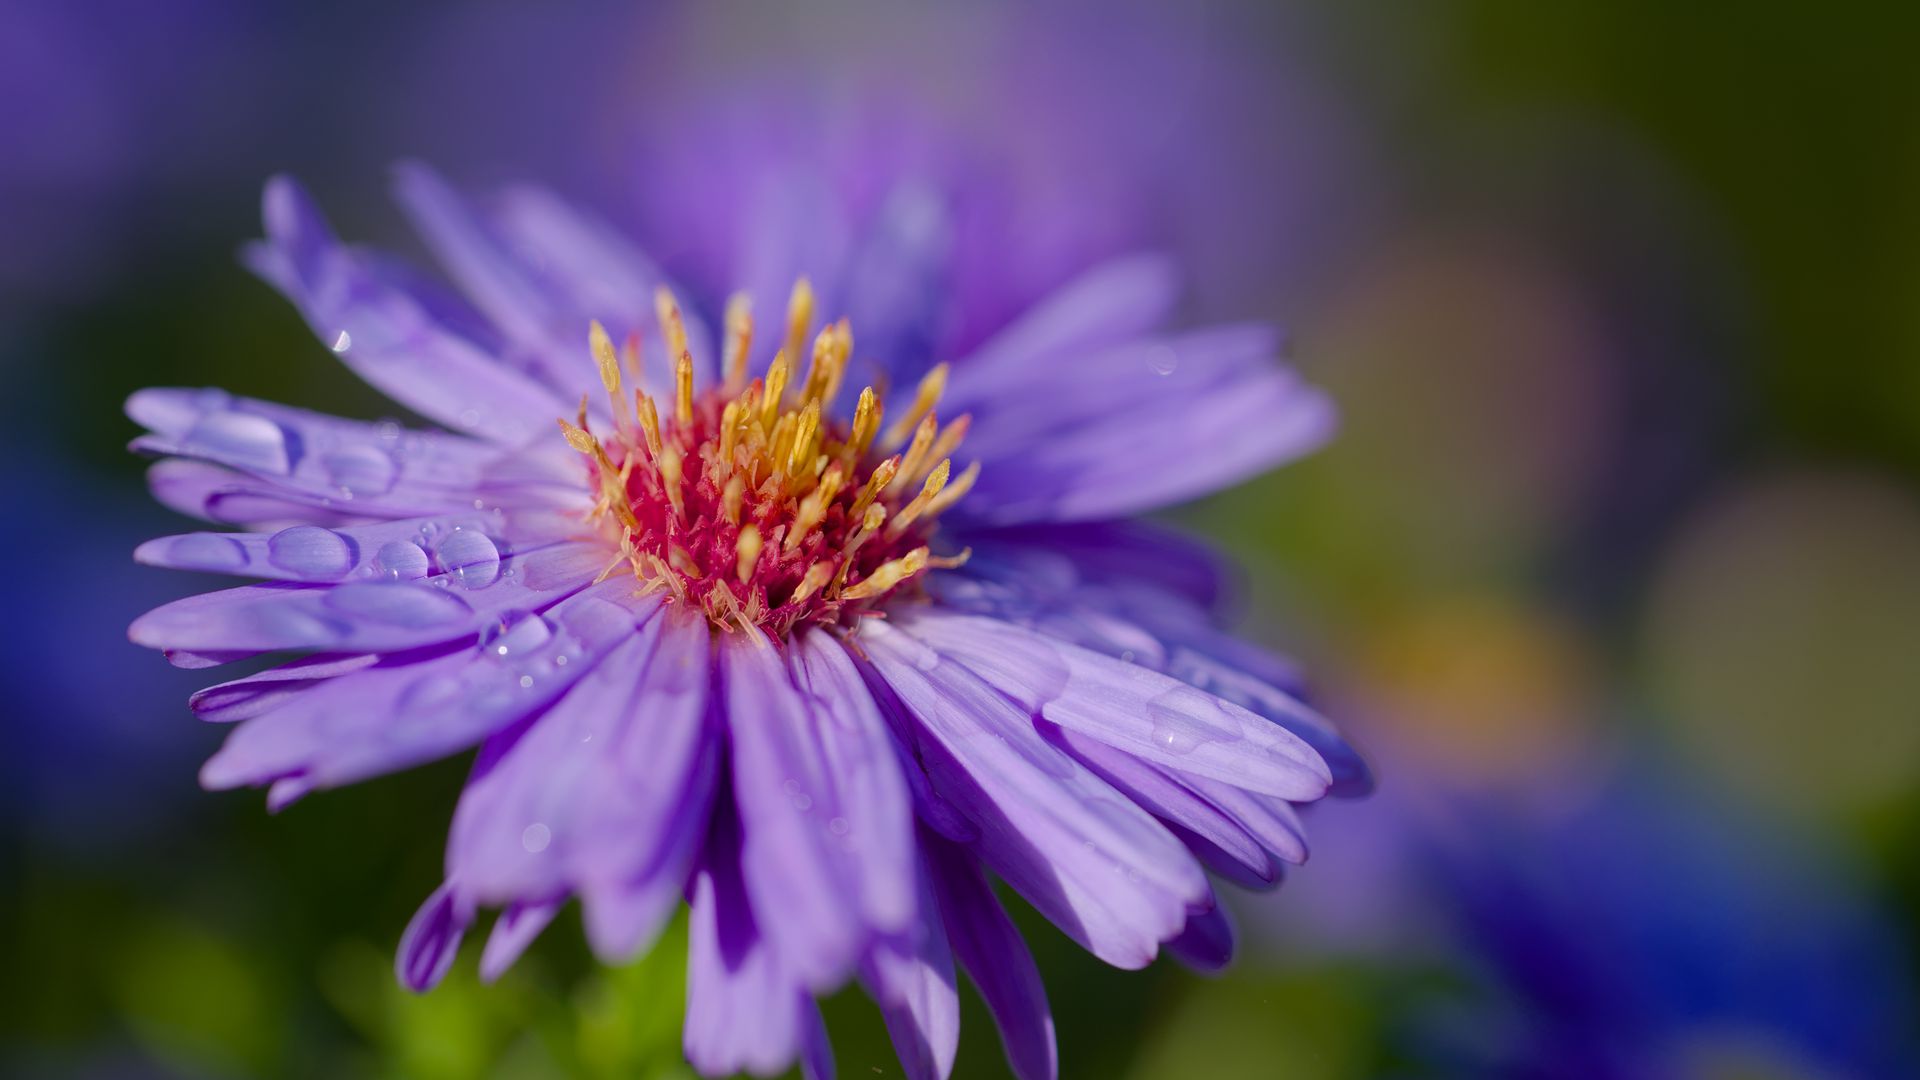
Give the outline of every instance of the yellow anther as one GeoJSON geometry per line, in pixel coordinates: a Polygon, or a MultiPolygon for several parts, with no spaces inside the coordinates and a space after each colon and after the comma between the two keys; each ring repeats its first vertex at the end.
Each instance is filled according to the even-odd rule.
{"type": "MultiPolygon", "coordinates": [[[[592,320],[589,329],[589,343],[591,352],[598,366],[601,379],[609,397],[619,395],[621,390],[621,377],[617,354],[612,341],[601,323],[597,320],[592,320]]],[[[616,415],[619,403],[615,402],[616,415]]]]}
{"type": "Polygon", "coordinates": [[[731,472],[739,439],[739,424],[741,409],[739,402],[730,401],[724,407],[722,412],[719,449],[719,465],[723,472],[731,472]]]}
{"type": "Polygon", "coordinates": [[[650,457],[657,461],[662,453],[662,441],[656,408],[652,399],[644,391],[636,390],[636,413],[650,457]]]}
{"type": "Polygon", "coordinates": [[[658,462],[659,470],[667,498],[672,509],[677,517],[684,517],[684,508],[681,491],[682,471],[682,458],[676,447],[663,447],[658,462]]]}
{"type": "Polygon", "coordinates": [[[730,524],[738,524],[745,490],[745,481],[736,474],[726,484],[722,493],[722,507],[723,515],[730,524]]]}
{"type": "Polygon", "coordinates": [[[924,513],[945,486],[950,474],[950,461],[943,460],[929,475],[919,494],[897,513],[887,527],[887,535],[891,538],[897,537],[924,513]]]}
{"type": "Polygon", "coordinates": [[[566,442],[574,450],[582,454],[593,455],[598,451],[598,443],[589,432],[563,418],[558,418],[558,422],[566,442]]]}
{"type": "Polygon", "coordinates": [[[925,516],[935,517],[953,505],[970,491],[977,480],[981,467],[977,461],[970,464],[959,477],[953,480],[934,498],[930,501],[924,512],[925,516]]]}
{"type": "Polygon", "coordinates": [[[895,477],[900,466],[900,458],[895,457],[884,460],[876,466],[867,483],[849,510],[849,517],[856,517],[865,512],[895,477]]]}
{"type": "Polygon", "coordinates": [[[818,401],[810,401],[801,412],[797,421],[792,445],[788,453],[786,470],[789,477],[809,476],[808,467],[813,457],[820,424],[820,406],[818,401]]]}
{"type": "Polygon", "coordinates": [[[738,557],[737,566],[737,578],[743,585],[750,580],[762,549],[762,540],[758,527],[750,523],[741,528],[736,544],[738,557]]]}
{"type": "Polygon", "coordinates": [[[924,468],[931,462],[950,458],[963,440],[970,428],[971,416],[967,414],[960,417],[941,430],[919,465],[924,468]]]}
{"type": "Polygon", "coordinates": [[[656,316],[670,361],[675,361],[688,351],[688,339],[682,315],[677,302],[668,288],[663,285],[656,287],[654,294],[656,316]]]}
{"type": "Polygon", "coordinates": [[[858,600],[883,593],[925,569],[929,555],[929,549],[923,546],[915,549],[903,556],[881,564],[863,580],[846,588],[842,594],[845,599],[858,600]]]}
{"type": "Polygon", "coordinates": [[[644,385],[644,370],[641,338],[638,331],[629,331],[622,344],[622,362],[629,376],[637,386],[644,385]]]}
{"type": "Polygon", "coordinates": [[[903,455],[898,474],[892,479],[885,492],[890,498],[905,490],[920,472],[925,462],[931,460],[929,453],[938,428],[937,416],[930,413],[921,422],[916,430],[911,444],[903,455]]]}
{"type": "Polygon", "coordinates": [[[924,417],[929,414],[945,392],[949,365],[942,363],[937,365],[924,376],[918,386],[913,404],[907,414],[901,417],[889,431],[882,443],[882,451],[890,451],[902,445],[924,417]]]}
{"type": "Polygon", "coordinates": [[[747,380],[747,366],[753,332],[750,298],[744,292],[736,292],[729,297],[725,311],[725,354],[724,361],[725,379],[723,394],[727,396],[739,395],[747,380]]]}
{"type": "Polygon", "coordinates": [[[789,353],[784,349],[775,356],[766,377],[761,408],[760,423],[763,429],[772,430],[781,411],[785,389],[790,373],[789,353]]]}
{"type": "Polygon", "coordinates": [[[796,280],[789,297],[786,316],[786,335],[782,350],[789,358],[798,357],[805,343],[806,336],[812,322],[815,298],[810,282],[804,275],[796,280]]]}
{"type": "Polygon", "coordinates": [[[690,353],[682,351],[675,363],[676,385],[676,420],[684,429],[693,423],[693,363],[690,353]]]}
{"type": "Polygon", "coordinates": [[[846,446],[846,456],[850,463],[858,462],[868,449],[881,422],[881,408],[875,390],[870,386],[862,389],[856,407],[855,416],[846,446]]]}
{"type": "Polygon", "coordinates": [[[827,585],[834,573],[831,566],[824,562],[817,562],[810,566],[790,598],[790,602],[801,602],[827,585]]]}

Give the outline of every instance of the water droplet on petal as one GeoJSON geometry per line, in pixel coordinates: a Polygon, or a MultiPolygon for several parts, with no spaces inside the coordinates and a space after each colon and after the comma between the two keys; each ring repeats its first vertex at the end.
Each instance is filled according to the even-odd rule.
{"type": "Polygon", "coordinates": [[[262,416],[223,410],[203,415],[182,441],[183,449],[255,471],[283,475],[290,470],[290,462],[285,434],[278,425],[262,416]]]}
{"type": "Polygon", "coordinates": [[[500,574],[500,555],[497,546],[482,532],[472,529],[455,529],[435,545],[434,554],[443,573],[449,573],[464,589],[478,589],[493,584],[500,574]]]}
{"type": "Polygon", "coordinates": [[[352,338],[348,330],[342,329],[337,334],[330,347],[335,354],[345,354],[352,346],[352,338]]]}
{"type": "Polygon", "coordinates": [[[353,545],[345,536],[327,529],[309,525],[300,525],[285,529],[273,535],[267,542],[268,562],[302,580],[327,581],[344,577],[355,563],[353,545]]]}
{"type": "Polygon", "coordinates": [[[379,575],[392,580],[414,580],[427,576],[430,566],[429,556],[420,546],[405,540],[387,542],[377,552],[374,563],[379,575]]]}
{"type": "Polygon", "coordinates": [[[245,567],[249,560],[245,547],[235,539],[211,533],[196,533],[177,537],[166,547],[166,559],[172,565],[181,569],[217,571],[235,570],[245,567]]]}
{"type": "Polygon", "coordinates": [[[392,490],[398,474],[398,467],[390,455],[375,447],[362,444],[342,447],[330,451],[321,456],[321,465],[331,483],[342,490],[359,495],[380,495],[392,490]]]}
{"type": "Polygon", "coordinates": [[[524,655],[535,651],[553,638],[553,626],[539,613],[527,611],[516,611],[509,613],[487,628],[481,635],[482,651],[500,657],[524,655]]]}
{"type": "Polygon", "coordinates": [[[537,854],[545,850],[551,842],[551,831],[545,824],[536,823],[528,826],[523,832],[521,839],[522,846],[528,853],[537,854]]]}
{"type": "Polygon", "coordinates": [[[435,674],[421,679],[408,687],[399,700],[399,713],[403,716],[418,716],[430,713],[461,698],[466,690],[467,684],[455,675],[435,674]]]}
{"type": "Polygon", "coordinates": [[[1147,363],[1150,369],[1156,374],[1163,376],[1171,375],[1178,367],[1179,357],[1176,351],[1170,347],[1164,346],[1158,346],[1149,351],[1147,363]]]}

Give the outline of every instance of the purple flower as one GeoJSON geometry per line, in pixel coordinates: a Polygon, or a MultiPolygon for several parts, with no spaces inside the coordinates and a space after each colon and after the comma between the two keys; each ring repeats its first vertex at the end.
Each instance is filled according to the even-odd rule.
{"type": "Polygon", "coordinates": [[[516,188],[475,206],[423,168],[400,172],[398,194],[465,299],[385,256],[343,246],[295,183],[274,180],[249,264],[296,303],[325,343],[367,381],[446,430],[349,421],[208,390],[145,390],[130,399],[159,499],[180,510],[247,530],[160,538],[138,549],[142,562],[269,580],[165,605],[135,622],[131,637],[192,668],[285,651],[305,656],[194,696],[201,717],[239,725],[201,775],[209,788],[268,784],[270,804],[478,747],[447,847],[446,876],[401,939],[399,977],[422,990],[443,976],[480,908],[500,910],[479,962],[485,978],[503,972],[570,898],[579,898],[594,951],[615,962],[645,950],[684,897],[692,905],[685,1051],[705,1074],[832,1068],[814,998],[858,977],[881,1006],[909,1075],[946,1076],[956,1048],[956,968],[972,974],[1021,1076],[1054,1075],[1054,1034],[1037,970],[988,881],[994,874],[1102,960],[1137,969],[1167,948],[1202,969],[1225,963],[1233,938],[1207,874],[1261,889],[1307,854],[1294,804],[1366,788],[1365,766],[1295,693],[1292,667],[1222,631],[1223,567],[1199,545],[1126,517],[1216,489],[1316,447],[1333,426],[1328,402],[1274,362],[1275,334],[1260,325],[1164,330],[1177,282],[1165,262],[1144,255],[1096,266],[947,367],[864,352],[847,320],[821,321],[805,278],[779,308],[732,301],[716,328],[678,308],[672,281],[622,238],[543,191],[516,188]]]}

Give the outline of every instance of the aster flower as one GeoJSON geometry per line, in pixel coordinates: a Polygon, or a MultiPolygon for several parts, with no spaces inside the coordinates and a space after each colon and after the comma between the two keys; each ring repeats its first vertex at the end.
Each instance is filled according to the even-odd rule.
{"type": "Polygon", "coordinates": [[[703,1073],[832,1070],[815,998],[857,977],[880,1005],[909,1075],[946,1076],[957,1040],[956,969],[976,981],[1020,1076],[1055,1074],[1054,1036],[1038,972],[989,882],[996,876],[1100,959],[1137,969],[1167,950],[1204,969],[1225,963],[1233,938],[1208,875],[1265,888],[1307,853],[1295,804],[1366,788],[1365,767],[1298,695],[1291,666],[1223,632],[1223,567],[1196,543],[1125,518],[1241,479],[1318,445],[1332,426],[1327,401],[1273,361],[1277,340],[1264,326],[1163,330],[1177,287],[1165,262],[1142,256],[1097,266],[951,364],[893,368],[799,281],[773,314],[735,296],[715,330],[680,305],[663,271],[606,227],[543,191],[516,188],[479,207],[417,166],[401,171],[398,194],[466,298],[387,257],[343,246],[295,183],[275,179],[264,197],[266,238],[245,255],[354,372],[444,430],[344,420],[210,390],[146,389],[129,400],[157,497],[172,507],[245,531],[190,533],[142,545],[144,563],[268,579],[162,606],[134,623],[131,637],[190,668],[291,651],[300,657],[195,695],[199,716],[239,725],[201,775],[209,788],[267,785],[269,805],[478,747],[450,832],[445,876],[402,937],[397,973],[416,990],[440,980],[482,909],[498,910],[479,967],[494,978],[576,897],[595,953],[613,963],[645,951],[684,897],[691,907],[685,1051],[703,1073]]]}

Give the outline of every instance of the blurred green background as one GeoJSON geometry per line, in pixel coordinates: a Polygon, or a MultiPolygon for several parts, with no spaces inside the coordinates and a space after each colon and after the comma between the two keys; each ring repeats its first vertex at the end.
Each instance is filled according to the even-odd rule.
{"type": "MultiPolygon", "coordinates": [[[[1292,360],[1335,395],[1343,435],[1317,457],[1175,514],[1247,564],[1246,633],[1305,659],[1323,699],[1379,766],[1379,797],[1315,810],[1315,858],[1275,895],[1239,899],[1243,957],[1225,977],[1107,970],[1022,909],[1056,1012],[1064,1074],[1075,1077],[1536,1075],[1899,1076],[1915,1050],[1912,984],[1920,916],[1920,378],[1920,18],[1913,6],[1455,2],[1348,9],[1201,4],[1171,20],[1196,48],[1255,72],[1232,125],[1178,115],[1197,145],[1236,142],[1306,180],[1282,193],[1304,233],[1235,229],[1233,208],[1177,232],[1197,268],[1194,315],[1277,318],[1291,328],[1292,360]],[[1584,823],[1618,813],[1625,854],[1598,886],[1584,823]],[[1595,975],[1541,943],[1606,938],[1617,917],[1620,943],[1595,975]],[[1581,1039],[1646,1049],[1622,1065],[1580,1056],[1581,1039]],[[1638,858],[1708,821],[1697,850],[1638,858]]],[[[434,994],[414,998],[393,984],[391,947],[437,871],[462,761],[319,796],[274,817],[250,794],[200,794],[194,772],[219,739],[183,706],[202,679],[127,645],[123,625],[147,606],[207,584],[130,565],[135,542],[182,526],[146,499],[119,405],[139,385],[209,385],[360,417],[393,412],[326,355],[292,310],[235,264],[268,174],[299,173],[359,239],[414,250],[381,193],[387,161],[418,154],[475,183],[527,177],[617,199],[631,111],[688,115],[732,71],[802,80],[881,59],[910,72],[960,19],[975,50],[929,64],[928,92],[963,104],[1032,11],[836,5],[808,15],[731,2],[674,14],[560,6],[280,9],[197,3],[10,7],[1,49],[0,332],[10,583],[5,632],[0,1070],[27,1076],[679,1076],[680,945],[671,939],[631,969],[597,968],[565,917],[497,987],[479,987],[469,957],[434,994]]],[[[898,1075],[878,1017],[855,991],[827,1007],[843,1076],[898,1075]]],[[[958,1076],[1002,1074],[992,1025],[969,997],[958,1076]]],[[[1101,65],[1105,30],[1064,38],[1079,72],[1101,65]]],[[[1127,7],[1085,16],[1109,30],[1136,15],[1127,7]]]]}

